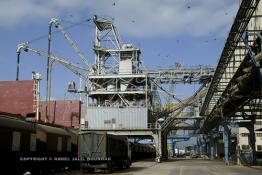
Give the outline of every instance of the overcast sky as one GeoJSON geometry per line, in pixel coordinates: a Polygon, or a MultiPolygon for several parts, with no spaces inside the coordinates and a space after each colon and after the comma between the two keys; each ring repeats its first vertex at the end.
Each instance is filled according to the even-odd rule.
{"type": "MultiPolygon", "coordinates": [[[[142,52],[142,59],[145,65],[151,68],[161,67],[166,68],[173,66],[176,61],[180,61],[184,66],[210,65],[215,66],[218,60],[239,5],[239,0],[43,0],[0,0],[0,38],[1,42],[0,53],[0,80],[15,80],[16,56],[16,48],[17,44],[34,39],[47,34],[48,28],[48,23],[51,17],[55,17],[63,20],[62,24],[64,27],[83,20],[91,18],[95,14],[99,16],[113,19],[119,31],[123,41],[127,43],[133,43],[136,47],[140,47],[142,52]]],[[[91,46],[94,39],[94,26],[91,21],[75,27],[67,30],[67,31],[81,49],[88,57],[90,62],[94,62],[91,46]]],[[[37,57],[29,53],[22,53],[21,68],[20,75],[21,79],[31,79],[31,71],[39,71],[43,76],[41,87],[41,96],[45,97],[45,73],[46,59],[37,57]]],[[[66,92],[67,86],[67,82],[71,80],[78,80],[71,73],[60,65],[55,65],[53,72],[52,85],[52,97],[58,99],[69,97],[66,92]]],[[[72,61],[81,62],[60,32],[53,37],[52,51],[62,56],[72,58],[72,61]]],[[[178,85],[175,90],[178,95],[182,98],[188,96],[190,92],[196,88],[194,85],[181,88],[178,85]]],[[[47,51],[47,36],[40,39],[29,44],[32,47],[47,51]]]]}
{"type": "Polygon", "coordinates": [[[43,1],[39,0],[1,0],[0,5],[0,27],[9,30],[15,27],[33,25],[37,25],[46,21],[47,18],[56,17],[64,17],[73,16],[81,19],[84,15],[93,13],[94,12],[99,15],[114,18],[116,23],[120,29],[122,34],[141,37],[154,37],[158,36],[163,37],[175,37],[181,35],[187,35],[196,37],[208,35],[215,32],[219,35],[224,35],[224,29],[232,22],[232,18],[235,14],[238,4],[238,0],[47,0],[43,1]]]}

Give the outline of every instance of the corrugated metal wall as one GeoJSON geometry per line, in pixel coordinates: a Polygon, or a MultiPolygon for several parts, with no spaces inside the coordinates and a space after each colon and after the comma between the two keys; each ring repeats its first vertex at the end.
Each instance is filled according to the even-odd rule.
{"type": "Polygon", "coordinates": [[[25,117],[28,113],[32,113],[33,111],[33,80],[22,80],[20,81],[1,81],[0,84],[0,110],[1,112],[5,112],[13,114],[20,114],[25,117]]]}
{"type": "Polygon", "coordinates": [[[121,108],[93,107],[88,107],[87,109],[86,120],[88,123],[88,128],[91,129],[146,129],[147,127],[148,119],[147,108],[121,108]]]}

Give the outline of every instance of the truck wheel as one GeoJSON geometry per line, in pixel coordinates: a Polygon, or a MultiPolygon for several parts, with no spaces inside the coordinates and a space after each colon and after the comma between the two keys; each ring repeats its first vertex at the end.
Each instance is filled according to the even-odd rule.
{"type": "Polygon", "coordinates": [[[115,165],[113,161],[109,161],[111,162],[108,162],[108,168],[104,171],[107,173],[113,173],[114,171],[114,169],[115,165]]]}
{"type": "Polygon", "coordinates": [[[113,167],[107,167],[109,168],[105,169],[105,173],[109,173],[107,174],[112,173],[114,172],[113,167]]]}
{"type": "Polygon", "coordinates": [[[129,160],[126,164],[126,169],[129,169],[130,167],[130,165],[129,160]]]}
{"type": "Polygon", "coordinates": [[[124,168],[124,164],[121,162],[120,161],[117,165],[117,167],[120,171],[121,170],[124,168]]]}
{"type": "Polygon", "coordinates": [[[93,168],[87,168],[87,172],[90,173],[88,172],[93,173],[95,169],[93,168]]]}
{"type": "Polygon", "coordinates": [[[158,157],[154,160],[158,163],[161,163],[161,157],[158,157]]]}
{"type": "Polygon", "coordinates": [[[81,169],[83,174],[87,173],[86,168],[83,168],[81,169]]]}

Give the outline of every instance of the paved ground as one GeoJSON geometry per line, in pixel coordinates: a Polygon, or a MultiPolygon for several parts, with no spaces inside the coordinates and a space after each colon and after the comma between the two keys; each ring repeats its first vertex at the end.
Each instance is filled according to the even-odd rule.
{"type": "MultiPolygon", "coordinates": [[[[262,166],[250,167],[246,167],[234,165],[235,166],[226,166],[223,162],[219,161],[199,160],[189,160],[183,159],[185,160],[171,160],[158,164],[152,161],[147,161],[135,162],[130,169],[126,170],[119,171],[115,171],[114,175],[143,175],[147,174],[154,175],[262,175],[262,166]]],[[[61,173],[58,175],[82,175],[81,171],[76,171],[72,172],[67,172],[61,173]]],[[[97,175],[103,174],[104,173],[98,172],[93,173],[97,175]]]]}

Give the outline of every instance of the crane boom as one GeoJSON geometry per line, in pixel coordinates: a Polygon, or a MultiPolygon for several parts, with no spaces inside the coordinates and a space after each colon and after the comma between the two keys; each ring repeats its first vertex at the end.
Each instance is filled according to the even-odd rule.
{"type": "Polygon", "coordinates": [[[120,35],[116,27],[112,21],[107,19],[102,18],[95,15],[93,17],[93,22],[95,23],[96,27],[96,39],[95,46],[99,48],[101,47],[104,48],[110,49],[110,48],[107,42],[108,41],[110,41],[114,47],[113,48],[117,49],[121,49],[122,45],[122,41],[121,40],[120,35]],[[104,42],[105,45],[104,46],[100,45],[104,42]],[[105,44],[106,42],[107,44],[105,44]]]}
{"type": "MultiPolygon", "coordinates": [[[[69,59],[65,59],[54,55],[55,54],[50,54],[50,59],[60,64],[61,64],[78,76],[85,80],[87,79],[88,69],[86,68],[84,68],[70,61],[67,60],[69,59]]],[[[23,51],[27,52],[29,51],[39,56],[43,57],[48,58],[48,54],[46,52],[39,50],[31,48],[27,45],[24,43],[17,45],[17,53],[20,55],[21,50],[25,50],[23,51]]]]}
{"type": "Polygon", "coordinates": [[[54,26],[60,30],[68,41],[75,51],[79,56],[84,63],[89,67],[90,67],[90,66],[86,57],[81,51],[78,47],[73,41],[61,25],[58,21],[58,19],[52,18],[49,23],[50,27],[53,23],[54,25],[54,26]]]}

